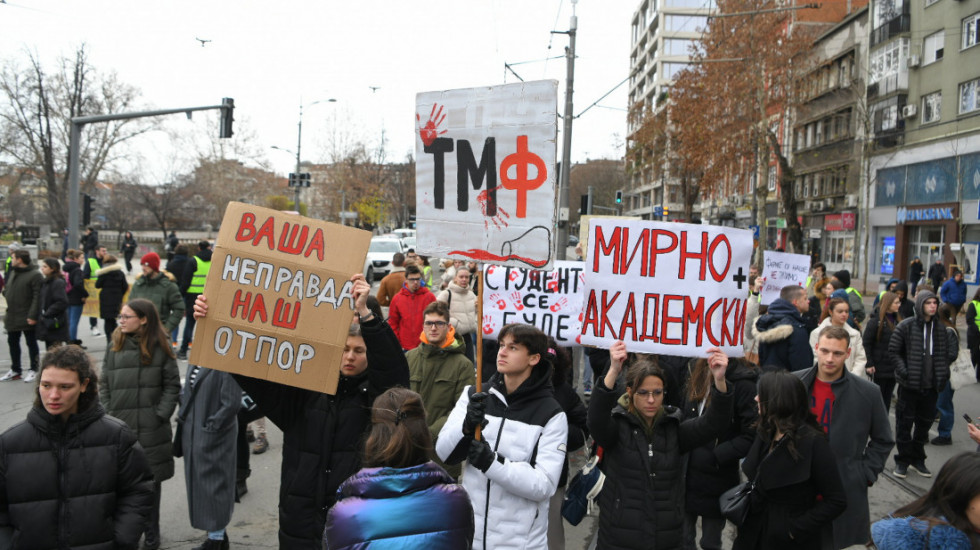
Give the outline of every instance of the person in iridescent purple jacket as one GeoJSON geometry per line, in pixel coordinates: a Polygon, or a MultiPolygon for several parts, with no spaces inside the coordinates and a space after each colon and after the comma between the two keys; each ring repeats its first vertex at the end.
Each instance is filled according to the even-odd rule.
{"type": "Polygon", "coordinates": [[[324,547],[333,550],[362,548],[374,541],[382,542],[386,548],[425,548],[429,550],[471,548],[474,532],[474,517],[468,494],[446,471],[429,459],[432,453],[432,442],[421,397],[411,390],[396,387],[388,390],[375,399],[371,412],[371,430],[365,445],[362,469],[344,482],[338,490],[336,503],[328,512],[323,539],[324,547]]]}

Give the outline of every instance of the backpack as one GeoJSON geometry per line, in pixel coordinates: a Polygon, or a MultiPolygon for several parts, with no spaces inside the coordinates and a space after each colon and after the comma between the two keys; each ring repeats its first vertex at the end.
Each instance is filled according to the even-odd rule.
{"type": "Polygon", "coordinates": [[[72,291],[73,287],[72,282],[71,282],[69,273],[63,271],[62,273],[64,280],[65,278],[66,286],[66,293],[72,291]]]}

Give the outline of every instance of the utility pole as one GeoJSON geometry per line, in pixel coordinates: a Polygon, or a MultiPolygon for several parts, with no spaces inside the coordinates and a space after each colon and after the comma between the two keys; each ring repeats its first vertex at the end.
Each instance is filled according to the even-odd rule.
{"type": "Polygon", "coordinates": [[[295,172],[297,180],[295,183],[294,192],[294,207],[297,213],[300,213],[300,191],[302,183],[300,173],[301,175],[301,153],[302,131],[302,121],[303,107],[301,102],[300,104],[298,126],[298,133],[296,155],[296,165],[295,172]]]}
{"type": "Polygon", "coordinates": [[[570,203],[569,198],[569,177],[572,165],[571,160],[571,143],[573,115],[573,92],[575,49],[575,40],[577,28],[577,17],[574,13],[574,8],[577,0],[572,0],[573,12],[570,21],[569,30],[564,32],[558,31],[552,31],[557,34],[567,34],[569,38],[569,45],[566,49],[567,74],[566,79],[566,92],[563,122],[562,168],[560,172],[559,193],[559,218],[557,238],[557,259],[565,260],[567,256],[569,216],[570,203]],[[560,219],[563,212],[565,219],[560,219]]]}

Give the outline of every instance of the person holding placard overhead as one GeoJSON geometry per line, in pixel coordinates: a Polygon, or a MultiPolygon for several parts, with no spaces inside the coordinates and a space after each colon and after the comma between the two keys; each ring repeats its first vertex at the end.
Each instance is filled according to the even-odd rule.
{"type": "Polygon", "coordinates": [[[603,468],[606,478],[599,500],[600,510],[598,548],[611,549],[679,548],[682,544],[685,518],[685,453],[723,435],[730,426],[734,408],[734,392],[730,390],[725,376],[729,358],[718,348],[709,348],[707,361],[712,382],[706,413],[686,421],[681,409],[663,405],[666,391],[682,391],[678,388],[666,387],[663,371],[652,359],[640,359],[628,367],[625,386],[619,379],[627,357],[626,343],[617,340],[610,348],[610,366],[604,378],[596,382],[589,406],[587,426],[597,444],[603,448],[603,468]]]}
{"type": "MultiPolygon", "coordinates": [[[[409,387],[409,369],[400,345],[388,324],[368,308],[367,301],[371,288],[361,273],[350,278],[354,284],[352,290],[357,318],[350,328],[344,349],[339,382],[335,396],[235,374],[235,379],[271,421],[283,431],[283,450],[279,510],[279,543],[281,548],[298,549],[320,549],[327,513],[336,501],[338,486],[359,469],[364,438],[370,427],[371,406],[375,398],[394,386],[409,387]]],[[[203,294],[194,302],[195,315],[199,320],[207,315],[207,299],[203,294]]]]}

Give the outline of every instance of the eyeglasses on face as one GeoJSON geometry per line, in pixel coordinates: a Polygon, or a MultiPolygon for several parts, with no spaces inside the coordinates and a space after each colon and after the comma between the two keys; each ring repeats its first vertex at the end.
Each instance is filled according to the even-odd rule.
{"type": "Polygon", "coordinates": [[[138,316],[134,315],[130,315],[118,314],[115,319],[118,321],[127,321],[130,319],[136,318],[138,316]]]}
{"type": "Polygon", "coordinates": [[[448,325],[448,323],[444,321],[425,321],[423,325],[427,328],[435,327],[438,328],[442,328],[448,325]]]}
{"type": "Polygon", "coordinates": [[[414,282],[416,283],[421,281],[421,278],[414,277],[405,278],[407,279],[405,280],[409,282],[414,282]]]}
{"type": "Polygon", "coordinates": [[[639,396],[642,399],[648,399],[652,396],[653,398],[657,398],[661,397],[664,393],[664,389],[645,390],[641,389],[636,391],[635,395],[639,396]]]}

